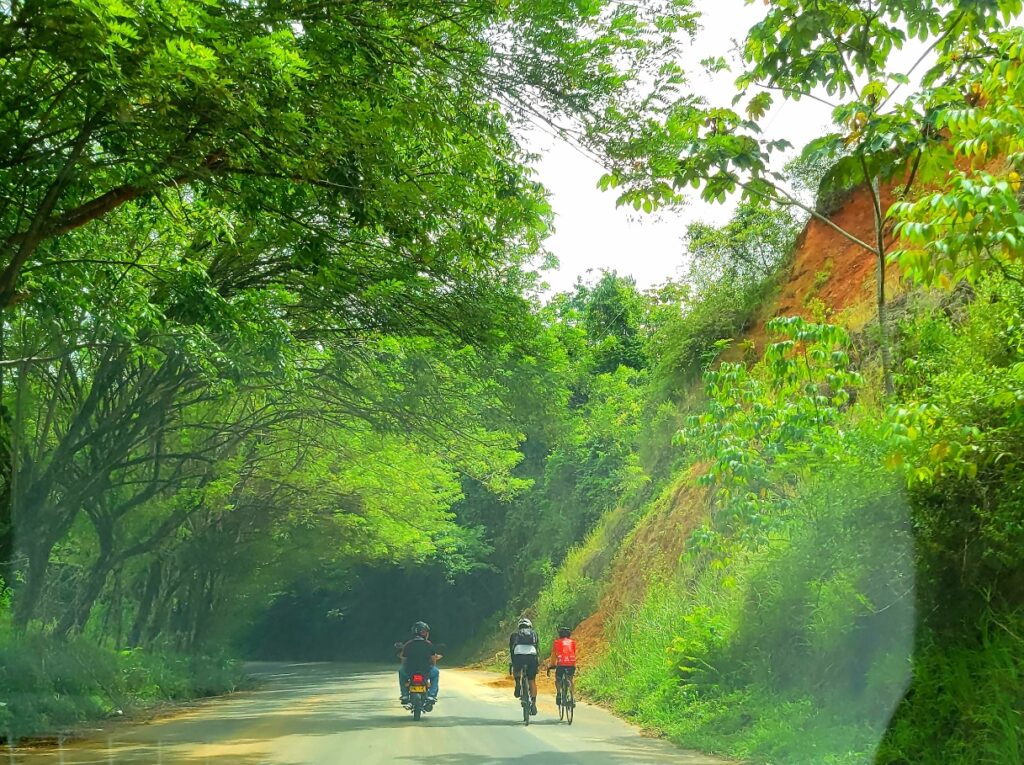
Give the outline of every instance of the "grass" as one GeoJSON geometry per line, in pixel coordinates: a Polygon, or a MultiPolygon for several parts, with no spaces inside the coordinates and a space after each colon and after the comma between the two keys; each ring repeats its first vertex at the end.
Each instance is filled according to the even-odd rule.
{"type": "Polygon", "coordinates": [[[223,657],[184,656],[164,651],[137,650],[116,652],[98,646],[85,639],[60,641],[38,632],[21,633],[0,622],[0,740],[17,740],[61,734],[85,724],[113,716],[130,715],[162,702],[185,700],[230,692],[241,686],[246,677],[238,663],[223,657]]]}
{"type": "Polygon", "coordinates": [[[922,639],[915,665],[912,691],[901,706],[881,747],[877,761],[881,765],[946,765],[950,763],[970,763],[980,765],[1014,765],[1024,762],[1024,643],[1019,636],[1024,624],[1023,616],[999,618],[989,613],[975,644],[929,636],[922,639]]]}

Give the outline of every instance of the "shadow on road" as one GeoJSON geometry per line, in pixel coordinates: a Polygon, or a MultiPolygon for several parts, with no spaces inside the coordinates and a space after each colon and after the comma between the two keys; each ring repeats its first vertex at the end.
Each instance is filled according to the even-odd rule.
{"type": "MultiPolygon", "coordinates": [[[[527,754],[487,755],[475,753],[450,753],[424,756],[420,755],[400,756],[393,758],[396,763],[413,762],[419,765],[553,765],[624,765],[703,765],[708,760],[692,758],[684,753],[661,754],[653,752],[648,744],[638,745],[635,738],[619,737],[602,741],[602,746],[607,748],[586,750],[570,753],[559,751],[535,751],[527,754]]],[[[548,724],[559,724],[555,721],[548,724]]]]}

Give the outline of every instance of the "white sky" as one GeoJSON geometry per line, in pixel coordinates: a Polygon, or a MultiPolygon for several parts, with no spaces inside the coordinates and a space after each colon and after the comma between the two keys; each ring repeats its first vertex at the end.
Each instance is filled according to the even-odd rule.
{"type": "MultiPolygon", "coordinates": [[[[558,269],[543,274],[553,292],[571,289],[579,275],[587,279],[587,270],[614,269],[621,275],[632,275],[642,289],[662,282],[676,274],[686,258],[681,240],[688,222],[699,220],[722,224],[729,218],[730,206],[704,204],[695,190],[691,201],[681,210],[659,212],[649,215],[635,212],[631,207],[616,208],[616,191],[602,192],[596,187],[604,169],[567,144],[538,131],[527,138],[531,150],[543,156],[537,164],[537,177],[549,189],[555,214],[555,233],[548,239],[548,247],[561,262],[558,269]]],[[[764,12],[763,4],[748,5],[742,0],[696,0],[695,5],[702,14],[703,31],[698,34],[690,54],[682,63],[689,76],[691,89],[727,106],[735,92],[731,84],[736,75],[727,73],[712,80],[699,65],[700,59],[730,53],[734,39],[741,39],[764,12]]],[[[829,109],[815,101],[785,102],[778,102],[764,124],[770,138],[786,138],[798,148],[825,132],[830,120],[829,109]]]]}

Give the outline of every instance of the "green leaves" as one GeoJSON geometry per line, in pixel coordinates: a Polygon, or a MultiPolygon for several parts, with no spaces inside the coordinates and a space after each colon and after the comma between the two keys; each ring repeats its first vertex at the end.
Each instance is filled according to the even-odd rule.
{"type": "MultiPolygon", "coordinates": [[[[1021,207],[1021,174],[1024,170],[1024,114],[1019,107],[1024,89],[1022,74],[1024,63],[1024,30],[1017,28],[992,36],[997,51],[979,67],[974,67],[957,78],[964,96],[952,102],[944,91],[937,99],[934,121],[936,128],[950,132],[953,151],[944,167],[930,171],[940,190],[928,191],[918,198],[895,204],[889,214],[903,243],[893,256],[913,278],[924,284],[950,286],[962,279],[977,281],[988,269],[1003,269],[1024,257],[1024,212],[1021,207]]],[[[958,48],[949,53],[945,61],[951,68],[964,52],[958,48]]]]}
{"type": "Polygon", "coordinates": [[[839,326],[812,324],[798,316],[771,320],[768,330],[786,338],[769,346],[762,361],[751,370],[741,364],[725,362],[705,375],[708,402],[705,414],[690,416],[686,427],[677,433],[674,443],[688,448],[691,458],[709,463],[702,481],[714,487],[718,504],[715,526],[730,533],[758,537],[773,521],[762,516],[765,507],[783,507],[791,483],[843,438],[835,426],[862,382],[846,352],[851,340],[839,326]]]}
{"type": "Polygon", "coordinates": [[[1017,283],[990,277],[979,283],[979,303],[974,309],[989,315],[972,317],[969,327],[974,343],[961,337],[943,337],[955,362],[937,365],[926,355],[911,372],[912,379],[923,372],[931,374],[928,384],[920,387],[911,398],[887,413],[889,433],[893,443],[892,466],[900,469],[909,486],[934,486],[946,481],[985,479],[997,480],[1002,470],[1013,470],[1015,445],[1024,419],[1024,364],[1021,360],[1021,331],[1018,306],[1004,304],[1020,294],[1017,283]],[[985,359],[988,352],[996,357],[991,360],[985,359]]]}
{"type": "Polygon", "coordinates": [[[767,114],[773,103],[773,99],[770,93],[766,91],[762,91],[754,96],[747,105],[746,112],[748,119],[756,121],[762,118],[767,114]]]}

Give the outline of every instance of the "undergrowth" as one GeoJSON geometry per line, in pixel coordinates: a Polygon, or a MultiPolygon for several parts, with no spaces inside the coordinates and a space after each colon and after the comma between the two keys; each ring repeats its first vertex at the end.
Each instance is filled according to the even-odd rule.
{"type": "Polygon", "coordinates": [[[139,649],[116,652],[99,646],[85,638],[61,641],[38,632],[18,632],[6,624],[0,624],[0,740],[12,740],[61,734],[79,725],[113,716],[130,715],[162,702],[179,701],[231,692],[245,683],[245,676],[239,663],[222,657],[180,655],[169,651],[139,649]]]}

